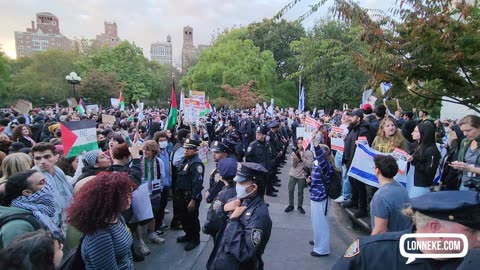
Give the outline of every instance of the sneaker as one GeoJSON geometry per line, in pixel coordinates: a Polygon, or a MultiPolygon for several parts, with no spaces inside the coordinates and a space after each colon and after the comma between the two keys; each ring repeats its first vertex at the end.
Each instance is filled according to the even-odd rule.
{"type": "Polygon", "coordinates": [[[138,250],[134,249],[132,253],[133,261],[136,262],[144,261],[144,257],[145,258],[143,254],[138,250]]]}
{"type": "Polygon", "coordinates": [[[185,251],[190,251],[197,247],[200,243],[200,241],[196,241],[194,242],[188,242],[186,246],[184,248],[185,251]]]}
{"type": "Polygon", "coordinates": [[[290,212],[295,208],[293,206],[289,205],[289,206],[285,208],[284,212],[290,212]]]}
{"type": "Polygon", "coordinates": [[[159,244],[163,244],[165,243],[165,239],[160,237],[161,236],[156,235],[152,235],[150,236],[149,237],[149,241],[152,243],[159,244]]]}
{"type": "Polygon", "coordinates": [[[325,257],[330,255],[328,254],[321,254],[317,253],[314,251],[312,251],[311,254],[311,256],[316,257],[325,257]]]}
{"type": "Polygon", "coordinates": [[[167,233],[164,231],[160,229],[159,229],[155,231],[155,234],[160,237],[165,236],[167,233]]]}
{"type": "Polygon", "coordinates": [[[305,211],[302,207],[298,207],[297,209],[300,213],[305,214],[305,211]]]}
{"type": "Polygon", "coordinates": [[[165,209],[164,212],[164,214],[169,214],[170,213],[169,209],[165,209]]]}
{"type": "Polygon", "coordinates": [[[164,230],[169,230],[170,228],[170,226],[163,223],[162,224],[159,228],[159,229],[164,230]]]}
{"type": "Polygon", "coordinates": [[[150,250],[145,243],[140,243],[138,247],[138,250],[141,255],[146,256],[150,254],[150,250]]]}
{"type": "Polygon", "coordinates": [[[346,200],[343,195],[340,195],[337,199],[333,200],[338,203],[342,203],[346,201],[346,200]]]}

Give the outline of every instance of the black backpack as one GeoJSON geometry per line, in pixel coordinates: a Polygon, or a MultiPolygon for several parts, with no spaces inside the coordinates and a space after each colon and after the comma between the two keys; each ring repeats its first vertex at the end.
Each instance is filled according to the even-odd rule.
{"type": "Polygon", "coordinates": [[[333,170],[333,172],[331,177],[330,182],[327,186],[327,192],[328,196],[332,199],[336,199],[341,195],[342,189],[342,179],[341,172],[337,171],[334,167],[333,170]]]}
{"type": "Polygon", "coordinates": [[[85,268],[85,264],[82,257],[81,252],[81,246],[85,236],[84,234],[81,238],[79,243],[77,247],[72,249],[65,255],[64,256],[60,265],[57,269],[60,270],[84,270],[85,268]]]}
{"type": "MultiPolygon", "coordinates": [[[[0,219],[0,228],[7,223],[14,220],[22,220],[26,221],[33,227],[34,231],[39,230],[44,228],[43,224],[34,217],[32,213],[19,213],[1,218],[0,219]]],[[[4,248],[0,237],[0,249],[4,248]]]]}

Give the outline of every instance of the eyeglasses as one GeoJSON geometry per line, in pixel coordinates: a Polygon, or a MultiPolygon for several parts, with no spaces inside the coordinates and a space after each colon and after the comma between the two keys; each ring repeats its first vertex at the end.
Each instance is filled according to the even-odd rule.
{"type": "Polygon", "coordinates": [[[39,161],[43,159],[41,158],[48,159],[52,158],[52,156],[54,155],[50,154],[46,154],[48,155],[40,156],[34,156],[34,160],[39,161]]]}

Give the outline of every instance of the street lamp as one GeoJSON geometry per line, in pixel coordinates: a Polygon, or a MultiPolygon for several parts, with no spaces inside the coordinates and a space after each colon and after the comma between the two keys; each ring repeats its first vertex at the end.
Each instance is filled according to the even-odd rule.
{"type": "Polygon", "coordinates": [[[76,97],[75,86],[76,85],[80,84],[81,80],[81,76],[80,78],[75,72],[71,72],[70,74],[65,77],[68,83],[72,85],[73,92],[73,96],[75,99],[76,101],[76,97]]]}

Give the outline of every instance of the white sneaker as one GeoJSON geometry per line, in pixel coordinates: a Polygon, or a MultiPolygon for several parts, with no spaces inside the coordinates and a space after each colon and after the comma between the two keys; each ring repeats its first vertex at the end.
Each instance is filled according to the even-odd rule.
{"type": "Polygon", "coordinates": [[[147,244],[141,243],[140,243],[138,247],[138,249],[139,253],[140,253],[144,256],[145,256],[149,255],[151,251],[150,250],[146,245],[147,244]]]}
{"type": "Polygon", "coordinates": [[[151,243],[159,244],[163,244],[165,243],[165,239],[158,236],[159,235],[154,234],[149,236],[149,239],[151,243]]]}
{"type": "Polygon", "coordinates": [[[169,214],[170,213],[169,209],[165,209],[164,212],[164,214],[169,214]]]}
{"type": "Polygon", "coordinates": [[[344,202],[345,201],[345,197],[344,199],[343,195],[341,195],[336,199],[334,200],[335,202],[340,203],[344,202]]]}

